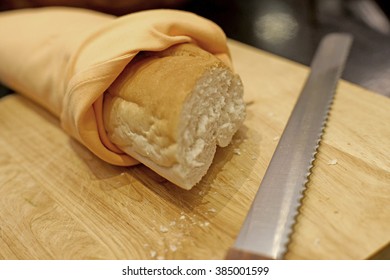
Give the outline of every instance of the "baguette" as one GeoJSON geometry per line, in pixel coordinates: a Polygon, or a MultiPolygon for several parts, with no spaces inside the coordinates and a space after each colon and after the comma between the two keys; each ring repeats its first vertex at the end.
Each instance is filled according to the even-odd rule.
{"type": "Polygon", "coordinates": [[[103,106],[103,115],[104,125],[108,138],[121,150],[142,163],[179,187],[189,190],[200,181],[211,165],[217,146],[224,147],[228,145],[245,118],[245,105],[243,99],[243,87],[240,77],[236,74],[220,60],[211,54],[193,44],[186,43],[174,45],[165,50],[158,52],[140,52],[105,92],[103,106]]]}

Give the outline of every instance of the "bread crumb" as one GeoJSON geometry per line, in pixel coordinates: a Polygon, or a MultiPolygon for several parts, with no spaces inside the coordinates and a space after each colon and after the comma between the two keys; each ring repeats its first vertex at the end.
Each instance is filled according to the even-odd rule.
{"type": "Polygon", "coordinates": [[[162,256],[159,256],[158,255],[157,260],[163,260],[166,259],[162,256]]]}
{"type": "Polygon", "coordinates": [[[183,215],[181,215],[179,219],[182,220],[186,219],[187,218],[183,215]]]}
{"type": "Polygon", "coordinates": [[[281,138],[278,136],[277,136],[273,138],[273,141],[277,141],[281,138]]]}
{"type": "Polygon", "coordinates": [[[168,228],[162,225],[160,227],[160,232],[164,233],[168,232],[168,228]]]}
{"type": "Polygon", "coordinates": [[[208,209],[209,212],[216,213],[216,209],[215,208],[212,208],[208,209]]]}
{"type": "Polygon", "coordinates": [[[150,250],[150,255],[153,259],[154,258],[157,256],[157,252],[153,250],[151,252],[150,250]]]}
{"type": "Polygon", "coordinates": [[[206,225],[206,227],[210,225],[210,223],[206,221],[204,224],[205,227],[206,225]]]}
{"type": "Polygon", "coordinates": [[[327,164],[330,165],[335,165],[339,162],[338,161],[337,159],[331,159],[333,160],[329,160],[327,164]]]}
{"type": "Polygon", "coordinates": [[[176,222],[175,221],[171,221],[170,224],[170,226],[175,226],[176,224],[176,222]]]}
{"type": "Polygon", "coordinates": [[[169,246],[171,251],[174,252],[178,249],[177,248],[175,245],[172,244],[169,246]]]}
{"type": "Polygon", "coordinates": [[[233,153],[237,155],[241,155],[241,152],[239,148],[235,148],[233,152],[233,153]]]}

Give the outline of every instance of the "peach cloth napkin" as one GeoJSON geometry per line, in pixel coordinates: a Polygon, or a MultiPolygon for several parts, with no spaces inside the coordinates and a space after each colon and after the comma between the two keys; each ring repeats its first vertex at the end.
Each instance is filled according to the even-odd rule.
{"type": "Polygon", "coordinates": [[[104,161],[117,165],[126,166],[137,164],[138,162],[118,149],[115,145],[108,140],[103,123],[102,113],[103,95],[105,91],[137,53],[141,51],[160,51],[178,43],[191,42],[214,54],[231,67],[229,54],[225,34],[215,23],[191,13],[174,10],[150,10],[117,17],[82,9],[58,7],[20,10],[0,13],[0,82],[40,104],[60,119],[61,125],[65,131],[79,141],[104,161]]]}

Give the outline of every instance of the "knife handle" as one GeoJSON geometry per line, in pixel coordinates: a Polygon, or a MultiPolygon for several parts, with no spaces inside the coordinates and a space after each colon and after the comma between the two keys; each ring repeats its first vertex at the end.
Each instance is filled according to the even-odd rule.
{"type": "Polygon", "coordinates": [[[227,260],[271,260],[273,259],[266,256],[251,252],[246,251],[232,247],[232,248],[229,249],[227,254],[225,258],[227,260]]]}

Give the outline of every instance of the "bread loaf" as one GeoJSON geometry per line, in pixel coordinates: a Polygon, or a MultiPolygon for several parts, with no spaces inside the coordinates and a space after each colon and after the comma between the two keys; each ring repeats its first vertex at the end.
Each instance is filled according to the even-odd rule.
{"type": "Polygon", "coordinates": [[[227,146],[245,118],[245,105],[243,101],[243,85],[238,75],[234,74],[230,68],[217,58],[193,44],[186,43],[175,45],[161,52],[141,52],[124,70],[106,92],[104,98],[104,126],[109,138],[118,148],[147,166],[176,185],[185,189],[191,189],[206,173],[212,162],[217,146],[223,147],[227,146]]]}

